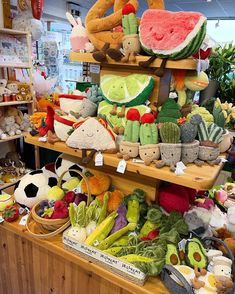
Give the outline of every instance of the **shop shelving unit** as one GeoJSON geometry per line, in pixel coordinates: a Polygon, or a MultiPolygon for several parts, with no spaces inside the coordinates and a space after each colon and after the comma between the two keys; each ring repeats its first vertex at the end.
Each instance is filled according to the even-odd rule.
{"type": "MultiPolygon", "coordinates": [[[[88,281],[85,283],[81,282],[77,287],[83,293],[121,294],[138,293],[153,293],[164,294],[169,293],[159,278],[150,278],[143,287],[138,286],[112,273],[107,270],[85,260],[63,249],[60,236],[53,238],[49,241],[34,240],[27,235],[23,235],[30,240],[29,244],[36,243],[44,251],[38,255],[38,259],[42,258],[43,254],[47,256],[48,259],[51,263],[58,255],[60,262],[57,269],[59,273],[63,273],[64,281],[61,285],[60,291],[54,282],[52,289],[60,293],[67,292],[71,289],[68,283],[72,267],[76,264],[76,277],[81,276],[88,281]],[[50,254],[46,253],[45,249],[51,252],[50,254]],[[62,266],[62,259],[64,263],[62,266]]],[[[187,167],[185,174],[181,176],[177,176],[169,170],[169,166],[161,169],[156,169],[153,165],[149,166],[133,162],[132,160],[127,161],[127,167],[124,175],[117,173],[116,170],[119,160],[115,154],[108,154],[104,153],[104,165],[101,167],[96,167],[92,164],[88,165],[88,169],[101,173],[105,172],[111,176],[113,184],[119,187],[126,193],[130,193],[135,187],[143,188],[146,192],[150,200],[156,200],[159,185],[161,181],[166,181],[179,184],[199,190],[205,190],[210,188],[216,179],[222,167],[222,164],[213,167],[208,165],[202,167],[198,167],[192,164],[187,167]]],[[[153,75],[154,69],[160,65],[161,60],[156,60],[149,69],[143,70],[138,67],[138,63],[131,63],[125,64],[110,60],[106,63],[101,64],[101,70],[100,75],[111,73],[115,73],[121,75],[127,75],[131,73],[145,73],[152,74],[156,82],[151,98],[151,102],[157,102],[159,97],[164,100],[168,95],[171,73],[170,69],[177,68],[191,70],[195,70],[197,65],[196,61],[191,59],[176,61],[169,61],[167,64],[167,71],[164,77],[160,79],[153,75]]],[[[63,142],[58,142],[52,145],[48,143],[40,142],[38,137],[33,137],[29,134],[25,135],[25,142],[35,146],[53,150],[73,156],[74,162],[80,162],[82,154],[81,150],[70,148],[63,142]]],[[[71,52],[70,57],[71,61],[76,62],[80,62],[97,63],[89,53],[77,53],[71,52]]],[[[17,225],[6,225],[9,231],[19,232],[19,229],[17,225]]],[[[46,291],[51,284],[48,280],[43,286],[39,286],[42,291],[46,291]]],[[[143,61],[149,57],[143,56],[138,56],[137,61],[143,61]]],[[[57,280],[61,280],[61,276],[57,276],[57,280]]],[[[50,271],[49,266],[47,266],[46,271],[50,271]]],[[[35,269],[35,273],[38,273],[39,269],[35,269]]]]}
{"type": "MultiPolygon", "coordinates": [[[[27,69],[27,70],[29,77],[31,92],[34,93],[33,88],[33,69],[31,49],[31,37],[29,33],[27,32],[19,31],[10,29],[0,28],[0,35],[10,35],[20,39],[20,40],[24,39],[28,54],[28,58],[27,62],[18,63],[3,62],[0,65],[0,71],[2,71],[2,77],[7,78],[8,80],[8,76],[9,70],[20,69],[27,69]]],[[[4,102],[0,102],[0,107],[4,109],[4,107],[11,106],[25,105],[29,114],[32,114],[34,110],[34,98],[30,101],[16,101],[4,102]]],[[[19,139],[24,137],[25,133],[21,133],[23,134],[7,137],[6,139],[0,140],[0,143],[8,142],[10,141],[19,139]]],[[[13,184],[11,183],[8,184],[0,185],[1,190],[2,189],[7,187],[7,186],[13,184]]]]}

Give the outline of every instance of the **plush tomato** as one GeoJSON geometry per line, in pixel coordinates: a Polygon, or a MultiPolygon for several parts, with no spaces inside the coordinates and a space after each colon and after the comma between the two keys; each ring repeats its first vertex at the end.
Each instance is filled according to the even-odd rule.
{"type": "Polygon", "coordinates": [[[5,221],[10,222],[12,222],[18,219],[19,215],[19,209],[14,205],[9,205],[8,207],[7,205],[2,214],[2,218],[3,217],[5,221]]]}
{"type": "Polygon", "coordinates": [[[44,6],[44,0],[31,0],[31,5],[32,13],[34,18],[40,20],[41,18],[44,6]]]}
{"type": "Polygon", "coordinates": [[[142,242],[143,241],[147,241],[155,239],[157,236],[158,238],[159,232],[159,230],[153,230],[149,232],[147,236],[141,237],[142,242]]]}
{"type": "Polygon", "coordinates": [[[54,209],[53,213],[51,217],[51,219],[60,219],[67,218],[69,214],[69,209],[68,211],[67,203],[65,201],[61,200],[56,200],[58,201],[55,201],[54,209]]]}

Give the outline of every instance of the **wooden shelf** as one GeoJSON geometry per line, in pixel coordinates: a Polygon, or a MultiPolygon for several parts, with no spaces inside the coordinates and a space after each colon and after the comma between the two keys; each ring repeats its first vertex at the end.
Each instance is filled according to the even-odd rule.
{"type": "MultiPolygon", "coordinates": [[[[195,59],[189,58],[188,59],[184,59],[176,61],[172,61],[172,60],[167,61],[166,68],[173,69],[180,69],[195,70],[197,67],[197,62],[195,59]]],[[[75,62],[99,63],[94,59],[93,58],[91,53],[82,53],[70,52],[70,61],[75,62]]],[[[110,58],[108,56],[107,58],[108,62],[104,63],[106,66],[111,65],[115,65],[126,67],[139,67],[138,63],[141,61],[145,61],[149,59],[151,57],[149,56],[137,56],[136,59],[137,59],[135,63],[127,62],[129,63],[116,62],[110,58]]],[[[151,65],[150,67],[155,68],[156,68],[160,67],[161,61],[163,60],[159,59],[156,59],[151,65]]]]}
{"type": "MultiPolygon", "coordinates": [[[[223,165],[223,164],[216,166],[210,166],[206,164],[201,167],[196,166],[193,164],[188,165],[184,175],[178,176],[174,173],[169,170],[169,167],[165,167],[160,169],[155,168],[153,165],[149,166],[145,166],[144,164],[135,163],[130,160],[127,163],[126,171],[158,180],[168,181],[174,183],[199,190],[205,190],[210,189],[213,185],[223,165]]],[[[38,136],[33,137],[28,133],[25,137],[25,142],[33,145],[67,154],[77,157],[82,158],[82,151],[78,149],[74,149],[69,147],[63,142],[59,142],[52,144],[45,142],[40,142],[38,136]]],[[[116,169],[120,160],[117,158],[116,154],[104,154],[104,165],[112,167],[116,169]]],[[[102,166],[100,169],[102,170],[102,166]]]]}
{"type": "Polygon", "coordinates": [[[3,106],[10,106],[14,105],[27,104],[33,103],[33,100],[29,101],[16,101],[4,102],[0,102],[0,107],[3,106]]]}
{"type": "Polygon", "coordinates": [[[12,29],[0,28],[0,33],[8,34],[13,35],[23,35],[25,36],[29,34],[29,32],[14,30],[12,29]]]}
{"type": "Polygon", "coordinates": [[[0,66],[0,68],[18,68],[27,69],[31,67],[30,65],[26,63],[18,64],[5,63],[1,63],[0,66]]]}
{"type": "Polygon", "coordinates": [[[22,134],[13,136],[10,136],[5,139],[1,139],[0,142],[0,143],[5,142],[6,142],[17,139],[24,137],[25,134],[23,132],[22,134]]]}
{"type": "MultiPolygon", "coordinates": [[[[29,274],[31,266],[34,274],[30,273],[30,280],[34,280],[35,276],[39,283],[37,291],[41,292],[48,293],[50,288],[54,288],[54,293],[73,293],[77,292],[86,293],[91,293],[116,294],[120,293],[151,294],[168,294],[169,292],[158,277],[154,278],[149,278],[146,282],[144,286],[138,286],[99,266],[80,257],[65,249],[63,244],[61,235],[48,239],[39,239],[31,237],[26,230],[24,226],[20,226],[18,222],[9,223],[5,222],[1,225],[0,231],[2,238],[2,243],[6,234],[11,241],[7,241],[7,253],[1,257],[4,259],[8,253],[11,255],[11,260],[14,256],[15,263],[20,263],[23,271],[25,268],[23,280],[27,278],[24,276],[29,274]],[[98,291],[90,288],[91,292],[86,290],[91,287],[85,283],[72,283],[70,272],[72,269],[75,273],[75,268],[79,275],[84,275],[84,272],[88,272],[89,276],[89,282],[94,283],[94,279],[98,278],[99,280],[97,286],[101,287],[98,291]],[[40,256],[33,256],[33,260],[37,258],[38,262],[35,268],[32,262],[27,264],[28,258],[24,254],[28,252],[30,246],[33,254],[35,254],[36,248],[40,247],[40,253],[44,259],[47,253],[47,258],[43,267],[40,267],[40,256]],[[60,260],[60,266],[55,272],[56,280],[47,278],[43,280],[43,276],[46,277],[51,274],[51,263],[53,259],[60,260]],[[29,241],[33,244],[28,244],[24,252],[23,245],[29,241]],[[117,286],[124,290],[117,291],[117,286]],[[19,239],[21,244],[18,248],[17,246],[19,239]],[[14,233],[16,237],[14,237],[8,233],[14,233]],[[108,288],[107,282],[111,288],[111,286],[116,289],[108,288]],[[42,288],[48,291],[40,291],[42,288]]],[[[14,284],[18,285],[20,273],[15,275],[11,272],[10,277],[14,277],[14,284]]],[[[2,278],[4,282],[4,275],[1,273],[0,279],[0,283],[2,278]]],[[[4,271],[4,267],[2,267],[2,271],[4,271]]],[[[25,291],[28,293],[35,293],[25,291]]]]}

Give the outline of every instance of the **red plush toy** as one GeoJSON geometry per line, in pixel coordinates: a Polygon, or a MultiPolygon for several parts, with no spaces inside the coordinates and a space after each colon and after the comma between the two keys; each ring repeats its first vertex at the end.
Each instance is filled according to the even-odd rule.
{"type": "Polygon", "coordinates": [[[183,214],[189,210],[190,206],[194,201],[196,196],[196,190],[178,185],[174,184],[170,184],[169,186],[161,188],[159,192],[159,196],[158,196],[160,206],[167,212],[169,213],[173,211],[176,211],[183,214]]]}
{"type": "Polygon", "coordinates": [[[47,106],[47,115],[45,121],[43,121],[41,127],[37,130],[39,131],[39,135],[43,137],[44,136],[48,133],[48,131],[54,132],[54,114],[55,114],[54,110],[51,106],[47,106]]]}

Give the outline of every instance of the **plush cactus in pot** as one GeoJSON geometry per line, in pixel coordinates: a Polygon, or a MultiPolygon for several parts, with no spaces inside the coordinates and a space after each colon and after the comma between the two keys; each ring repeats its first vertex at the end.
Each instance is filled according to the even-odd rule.
{"type": "Polygon", "coordinates": [[[138,32],[138,22],[137,18],[135,14],[136,13],[135,8],[132,4],[125,4],[122,10],[123,17],[122,18],[122,25],[124,33],[123,42],[123,48],[125,56],[122,58],[122,62],[128,62],[130,59],[131,63],[136,61],[136,57],[135,57],[140,51],[140,44],[138,32]]]}
{"type": "Polygon", "coordinates": [[[199,150],[199,159],[205,161],[211,165],[217,164],[220,163],[220,159],[218,157],[220,153],[219,147],[219,143],[222,141],[223,129],[213,123],[211,125],[207,126],[203,119],[202,121],[198,127],[198,134],[200,143],[199,150]]]}
{"type": "Polygon", "coordinates": [[[160,136],[162,141],[163,142],[158,145],[160,145],[161,161],[156,162],[156,168],[160,168],[166,165],[171,167],[170,168],[172,172],[173,170],[174,172],[176,163],[180,161],[181,157],[181,151],[180,134],[180,130],[179,126],[174,123],[170,122],[166,122],[161,125],[160,130],[160,136]]]}
{"type": "Polygon", "coordinates": [[[158,142],[158,131],[157,127],[155,123],[155,119],[154,115],[150,113],[146,113],[141,117],[140,136],[140,141],[141,145],[139,148],[139,153],[140,157],[144,162],[147,165],[149,165],[154,161],[160,158],[160,152],[158,142]]]}
{"type": "Polygon", "coordinates": [[[221,153],[225,152],[230,148],[232,141],[229,131],[225,129],[226,119],[227,121],[228,116],[227,112],[224,108],[225,102],[222,106],[222,104],[219,98],[217,98],[214,104],[213,111],[214,122],[220,127],[223,128],[224,132],[223,130],[222,140],[219,144],[219,148],[221,153]]]}
{"type": "Polygon", "coordinates": [[[200,115],[196,114],[191,117],[191,118],[189,122],[187,122],[180,126],[181,133],[182,153],[182,157],[181,159],[184,164],[193,163],[200,166],[203,162],[199,160],[198,161],[199,147],[199,141],[195,140],[198,132],[198,126],[202,121],[202,119],[200,115]]]}
{"type": "Polygon", "coordinates": [[[120,158],[124,158],[126,160],[137,157],[139,154],[139,149],[140,143],[138,142],[139,140],[140,128],[140,114],[138,110],[134,108],[132,108],[128,110],[126,117],[126,124],[124,134],[124,140],[120,143],[119,150],[120,152],[116,155],[120,158]]]}

